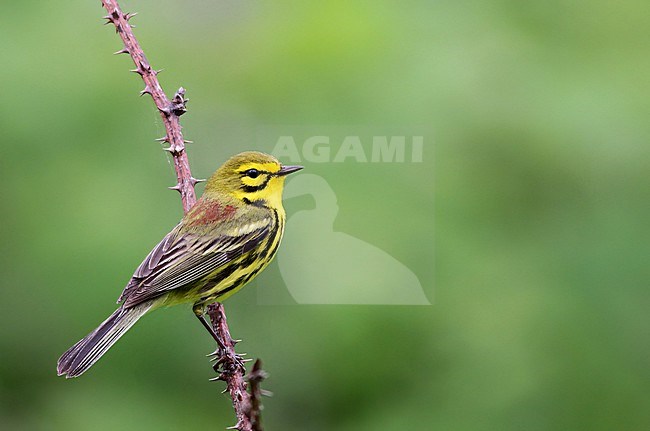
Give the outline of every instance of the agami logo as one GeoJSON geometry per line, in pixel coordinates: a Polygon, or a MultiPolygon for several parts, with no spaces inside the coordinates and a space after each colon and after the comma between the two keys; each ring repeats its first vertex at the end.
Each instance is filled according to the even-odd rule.
{"type": "Polygon", "coordinates": [[[316,204],[313,209],[299,211],[290,216],[287,222],[282,246],[276,257],[281,275],[290,294],[298,304],[365,304],[388,305],[431,305],[417,276],[405,265],[383,250],[368,242],[347,233],[335,231],[333,227],[338,211],[336,195],[325,179],[314,174],[302,174],[292,179],[285,188],[285,199],[307,194],[312,196],[316,204]]]}
{"type": "MultiPolygon", "coordinates": [[[[305,165],[306,170],[287,181],[284,192],[284,201],[301,196],[310,196],[316,206],[289,213],[282,242],[275,261],[290,298],[283,292],[258,289],[258,301],[263,304],[328,304],[427,305],[431,304],[417,275],[403,262],[391,255],[390,251],[373,245],[371,238],[363,238],[351,232],[335,231],[334,226],[339,210],[335,191],[323,176],[309,173],[310,164],[318,164],[321,174],[325,164],[375,164],[376,167],[395,163],[406,164],[432,172],[423,162],[424,135],[410,134],[405,130],[382,130],[389,133],[373,133],[372,129],[331,127],[328,133],[313,133],[314,127],[288,127],[266,127],[258,131],[259,146],[273,145],[272,154],[284,163],[305,165]]],[[[383,195],[379,190],[373,192],[370,182],[364,200],[383,195]]],[[[344,171],[337,170],[337,175],[345,175],[344,171]]]]}
{"type": "Polygon", "coordinates": [[[328,136],[312,136],[299,143],[301,149],[293,136],[284,135],[279,137],[272,152],[277,158],[295,163],[305,162],[322,163],[341,163],[351,160],[360,163],[394,163],[407,162],[418,163],[422,162],[423,142],[423,136],[374,136],[365,139],[356,135],[345,136],[341,141],[334,141],[328,136]]]}

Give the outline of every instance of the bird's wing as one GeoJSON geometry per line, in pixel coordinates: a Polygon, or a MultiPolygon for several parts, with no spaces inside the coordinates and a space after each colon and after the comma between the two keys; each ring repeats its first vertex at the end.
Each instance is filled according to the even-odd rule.
{"type": "Polygon", "coordinates": [[[117,301],[127,307],[131,307],[175,289],[188,285],[206,276],[252,249],[267,237],[275,227],[273,219],[269,217],[221,233],[213,237],[192,233],[184,233],[178,226],[167,235],[149,254],[137,269],[117,301]]]}

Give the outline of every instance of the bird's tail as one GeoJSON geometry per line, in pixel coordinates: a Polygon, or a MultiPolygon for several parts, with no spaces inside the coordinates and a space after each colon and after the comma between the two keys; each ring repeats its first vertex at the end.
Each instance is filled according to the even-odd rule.
{"type": "Polygon", "coordinates": [[[84,338],[78,342],[63,354],[59,359],[57,365],[57,369],[58,375],[64,375],[68,378],[78,377],[87,370],[132,326],[136,323],[138,319],[151,309],[154,302],[151,301],[128,308],[120,307],[112,314],[98,327],[84,338]]]}

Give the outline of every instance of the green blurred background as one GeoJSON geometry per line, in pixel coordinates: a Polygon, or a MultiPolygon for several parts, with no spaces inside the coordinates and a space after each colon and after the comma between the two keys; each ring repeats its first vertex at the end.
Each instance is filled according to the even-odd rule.
{"type": "MultiPolygon", "coordinates": [[[[397,125],[429,128],[422,165],[383,166],[381,176],[373,164],[314,165],[307,168],[328,178],[340,201],[336,229],[375,244],[416,272],[433,306],[258,306],[255,289],[277,278],[277,266],[252,288],[228,301],[229,322],[242,350],[262,359],[271,376],[263,386],[276,394],[264,402],[267,430],[650,430],[649,328],[650,178],[650,3],[641,0],[552,2],[485,1],[445,2],[334,1],[330,2],[122,1],[124,10],[138,12],[136,33],[168,94],[183,84],[188,90],[190,111],[183,119],[194,176],[207,177],[227,156],[244,149],[271,150],[250,138],[259,125],[397,125]]],[[[153,140],[165,133],[149,97],[136,97],[142,86],[127,57],[110,55],[122,47],[112,28],[102,26],[100,1],[52,2],[4,2],[0,18],[1,237],[0,428],[10,430],[134,430],[221,429],[234,423],[232,411],[204,356],[214,346],[186,306],[148,315],[86,375],[71,382],[55,376],[56,358],[111,312],[119,292],[145,254],[182,216],[179,197],[165,188],[175,183],[168,157],[153,140]]],[[[290,214],[303,203],[287,203],[290,214]]]]}

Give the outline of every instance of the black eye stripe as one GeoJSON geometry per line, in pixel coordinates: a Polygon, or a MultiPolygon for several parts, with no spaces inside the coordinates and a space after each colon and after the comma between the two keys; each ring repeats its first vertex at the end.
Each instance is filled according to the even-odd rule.
{"type": "Polygon", "coordinates": [[[242,178],[247,177],[253,179],[259,178],[260,176],[265,175],[270,175],[268,176],[274,175],[270,172],[261,170],[253,169],[246,169],[248,170],[240,171],[239,174],[240,174],[242,178]]]}
{"type": "Polygon", "coordinates": [[[263,189],[267,186],[269,182],[272,177],[271,175],[267,175],[267,176],[261,184],[254,186],[247,185],[243,184],[241,188],[247,193],[253,193],[259,191],[263,189]]]}

